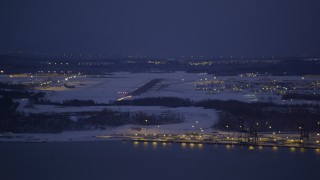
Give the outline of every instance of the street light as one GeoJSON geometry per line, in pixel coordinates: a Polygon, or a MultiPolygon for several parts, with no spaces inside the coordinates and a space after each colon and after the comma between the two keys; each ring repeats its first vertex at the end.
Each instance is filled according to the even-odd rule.
{"type": "Polygon", "coordinates": [[[195,129],[194,131],[195,126],[193,124],[192,127],[193,135],[195,135],[195,129]]]}
{"type": "Polygon", "coordinates": [[[146,126],[145,129],[145,137],[147,134],[147,124],[148,120],[145,120],[146,124],[144,125],[146,126]]]}

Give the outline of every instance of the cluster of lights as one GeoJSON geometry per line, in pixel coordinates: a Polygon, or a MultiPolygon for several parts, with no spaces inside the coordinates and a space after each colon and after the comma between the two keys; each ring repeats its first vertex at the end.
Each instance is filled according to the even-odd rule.
{"type": "Polygon", "coordinates": [[[60,64],[61,65],[66,64],[64,65],[69,65],[69,63],[68,62],[64,63],[63,62],[59,63],[53,62],[55,63],[51,62],[53,63],[50,62],[47,64],[52,65],[59,65],[60,64]]]}

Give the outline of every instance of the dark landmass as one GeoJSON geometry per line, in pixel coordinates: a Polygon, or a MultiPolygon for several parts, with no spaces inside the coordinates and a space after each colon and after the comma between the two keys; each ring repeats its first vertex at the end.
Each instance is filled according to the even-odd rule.
{"type": "MultiPolygon", "coordinates": [[[[105,109],[101,111],[69,113],[36,113],[38,114],[30,113],[26,114],[22,112],[17,111],[18,105],[20,104],[7,97],[0,98],[0,132],[29,133],[59,133],[68,130],[85,130],[104,129],[109,126],[119,126],[127,124],[140,125],[144,126],[153,125],[158,125],[180,123],[184,122],[184,116],[179,113],[168,111],[161,112],[158,114],[147,114],[143,112],[121,112],[105,109]],[[76,118],[71,119],[72,116],[76,118]]],[[[74,100],[70,102],[75,102],[74,100]]]]}
{"type": "Polygon", "coordinates": [[[221,110],[218,123],[212,127],[225,130],[231,130],[238,131],[240,122],[239,119],[241,116],[248,126],[254,126],[259,131],[297,131],[300,124],[304,124],[311,131],[320,131],[320,126],[318,123],[320,120],[320,105],[281,105],[270,103],[247,103],[234,100],[225,101],[215,100],[211,100],[196,102],[194,102],[188,99],[182,99],[174,97],[166,97],[160,98],[148,98],[129,100],[115,102],[115,105],[123,105],[146,106],[156,106],[179,107],[189,107],[193,106],[221,110]]]}
{"type": "Polygon", "coordinates": [[[246,73],[256,73],[262,75],[319,75],[320,62],[317,58],[307,57],[288,57],[276,58],[272,57],[268,58],[261,57],[261,58],[226,58],[186,59],[181,58],[171,59],[149,58],[124,57],[110,58],[106,59],[100,58],[87,58],[63,57],[53,57],[13,55],[0,55],[0,67],[3,68],[4,72],[9,74],[22,73],[53,73],[53,72],[65,74],[66,73],[103,74],[121,71],[134,72],[147,72],[160,73],[167,72],[184,71],[192,73],[207,73],[219,75],[236,75],[246,73]]]}
{"type": "MultiPolygon", "coordinates": [[[[105,110],[101,112],[94,112],[90,114],[80,113],[83,118],[79,118],[76,122],[70,119],[71,114],[64,114],[60,113],[52,114],[24,114],[16,111],[18,105],[15,100],[22,99],[28,99],[30,106],[37,104],[43,104],[65,106],[97,106],[120,105],[149,106],[184,107],[189,107],[194,106],[220,110],[218,123],[213,126],[216,128],[226,130],[239,130],[239,117],[244,119],[247,126],[255,127],[259,131],[296,131],[300,123],[303,124],[311,131],[319,131],[320,111],[319,105],[279,105],[268,103],[245,103],[237,101],[225,101],[211,100],[198,102],[194,102],[189,99],[184,99],[173,97],[149,98],[117,101],[106,104],[101,104],[97,103],[92,100],[82,100],[72,99],[61,102],[51,102],[45,98],[45,93],[38,91],[29,91],[33,88],[28,85],[9,83],[0,83],[0,103],[1,107],[0,118],[0,132],[60,132],[66,130],[76,130],[102,128],[106,126],[117,126],[125,124],[138,124],[143,125],[145,118],[151,119],[149,124],[174,123],[181,122],[181,118],[175,118],[175,115],[169,115],[163,120],[158,117],[153,117],[143,114],[128,117],[126,113],[105,110]]],[[[41,73],[48,74],[55,72],[57,74],[73,74],[77,73],[97,76],[108,74],[119,71],[136,72],[148,72],[159,73],[181,71],[196,73],[209,73],[219,75],[237,75],[247,73],[254,73],[261,76],[282,75],[290,76],[299,75],[319,75],[320,63],[318,58],[227,58],[223,59],[219,58],[203,59],[179,59],[139,58],[125,57],[109,59],[83,59],[60,57],[50,57],[0,55],[0,66],[5,74],[41,73]]],[[[305,94],[297,94],[289,93],[282,96],[283,99],[293,99],[320,100],[319,95],[305,94]]],[[[162,81],[162,79],[154,79],[143,86],[140,90],[143,91],[162,81]]],[[[134,96],[142,93],[141,92],[132,92],[134,96]]]]}
{"type": "Polygon", "coordinates": [[[320,99],[320,95],[318,94],[306,94],[290,93],[286,93],[288,94],[284,94],[282,97],[283,100],[297,99],[304,100],[308,100],[319,101],[320,99]]]}

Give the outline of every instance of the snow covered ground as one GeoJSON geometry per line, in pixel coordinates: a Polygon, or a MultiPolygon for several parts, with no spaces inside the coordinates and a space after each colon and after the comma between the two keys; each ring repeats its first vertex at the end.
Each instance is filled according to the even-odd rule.
{"type": "MultiPolygon", "coordinates": [[[[181,134],[190,132],[201,133],[210,133],[214,130],[211,128],[217,121],[217,111],[210,109],[206,109],[198,107],[186,107],[170,108],[158,106],[110,106],[70,107],[64,107],[44,105],[37,105],[33,108],[26,108],[20,107],[20,111],[24,111],[26,113],[30,112],[35,113],[58,112],[58,113],[67,112],[95,111],[99,111],[103,109],[108,109],[120,111],[125,112],[137,112],[142,111],[148,114],[158,114],[169,110],[173,112],[183,114],[185,120],[183,123],[163,125],[152,125],[148,126],[134,125],[131,124],[117,127],[110,127],[104,130],[80,131],[68,131],[57,134],[18,134],[19,138],[12,138],[12,140],[33,141],[31,140],[44,141],[49,141],[90,140],[96,140],[95,136],[108,136],[112,135],[139,134],[181,134]],[[140,132],[131,128],[141,128],[140,132]]],[[[9,140],[0,138],[0,140],[9,140]]]]}
{"type": "MultiPolygon", "coordinates": [[[[214,76],[203,73],[197,74],[181,72],[169,73],[138,73],[118,72],[106,78],[96,78],[98,77],[91,78],[84,76],[77,76],[68,79],[67,84],[76,86],[73,88],[65,88],[62,83],[59,85],[53,85],[53,86],[40,89],[46,91],[48,99],[60,102],[67,99],[74,99],[93,100],[99,103],[109,103],[110,101],[114,101],[122,97],[149,81],[156,78],[162,78],[165,80],[151,89],[147,92],[139,96],[133,98],[156,97],[172,97],[189,98],[193,100],[199,100],[212,99],[227,100],[234,99],[247,102],[255,101],[255,95],[247,94],[224,92],[217,94],[209,94],[204,91],[196,91],[195,86],[198,81],[208,78],[213,78],[214,76]]],[[[223,79],[228,79],[231,77],[220,77],[223,79]]]]}
{"type": "Polygon", "coordinates": [[[49,100],[61,102],[64,100],[71,99],[93,100],[99,103],[108,103],[111,101],[115,101],[123,97],[128,93],[133,91],[147,82],[156,78],[163,78],[163,81],[141,95],[132,98],[157,97],[173,97],[188,98],[194,100],[216,99],[221,100],[237,100],[245,102],[270,101],[280,104],[289,103],[287,104],[318,103],[316,102],[306,101],[302,100],[282,101],[281,96],[268,92],[251,92],[246,90],[238,91],[222,90],[214,93],[204,90],[196,90],[195,86],[201,84],[212,82],[212,80],[221,81],[225,83],[221,86],[236,84],[239,82],[257,82],[259,83],[275,81],[280,82],[292,81],[296,82],[309,81],[320,82],[320,77],[316,76],[307,76],[303,77],[299,76],[257,76],[253,77],[241,76],[216,76],[211,74],[201,73],[188,73],[184,72],[166,73],[139,73],[117,72],[111,75],[89,76],[82,75],[66,76],[59,75],[51,76],[18,76],[12,77],[5,75],[0,76],[0,82],[9,82],[24,83],[29,82],[43,84],[42,86],[38,86],[36,89],[45,91],[49,100]],[[76,88],[68,88],[63,85],[66,84],[74,86],[76,88]],[[51,82],[48,86],[43,83],[51,82]]]}
{"type": "MultiPolygon", "coordinates": [[[[139,96],[131,97],[133,98],[156,97],[173,97],[188,98],[192,100],[218,99],[221,100],[238,100],[246,102],[254,102],[271,98],[273,102],[282,104],[309,103],[320,103],[301,100],[286,101],[282,101],[280,96],[269,93],[257,93],[246,91],[223,91],[211,94],[206,91],[195,90],[195,85],[200,84],[208,80],[215,80],[231,82],[244,81],[242,82],[285,81],[320,81],[319,77],[308,76],[304,77],[294,76],[285,76],[277,77],[273,76],[267,77],[216,76],[203,73],[195,74],[182,72],[168,73],[139,73],[117,72],[112,75],[100,76],[82,76],[84,75],[64,76],[60,75],[54,76],[33,76],[31,75],[11,77],[7,75],[0,75],[0,82],[31,83],[40,84],[49,83],[49,85],[40,85],[35,89],[45,91],[47,99],[60,102],[64,100],[72,99],[93,100],[99,103],[107,103],[118,100],[120,98],[125,97],[127,93],[131,92],[149,81],[156,78],[163,78],[163,81],[139,96]],[[72,85],[76,88],[66,88],[64,84],[72,85]]],[[[36,105],[32,108],[27,108],[28,100],[19,100],[20,104],[19,111],[36,113],[55,112],[70,112],[93,111],[100,111],[105,108],[120,111],[128,111],[133,112],[142,111],[146,113],[159,113],[168,110],[184,114],[185,118],[185,123],[166,125],[141,127],[142,131],[132,130],[135,125],[128,125],[104,130],[69,132],[65,132],[58,134],[26,134],[20,135],[26,140],[38,139],[47,141],[76,140],[85,140],[96,139],[95,136],[118,134],[142,134],[146,133],[169,134],[179,134],[189,132],[207,132],[214,131],[210,128],[217,120],[217,112],[213,110],[196,107],[188,107],[170,108],[155,106],[108,106],[72,107],[66,107],[47,105],[36,105]]]]}
{"type": "Polygon", "coordinates": [[[66,99],[91,99],[97,102],[106,103],[116,100],[123,97],[128,93],[134,90],[149,81],[156,78],[163,78],[163,81],[141,95],[132,98],[157,97],[172,97],[187,98],[198,101],[199,100],[213,99],[222,100],[237,100],[245,102],[261,102],[271,101],[275,103],[284,104],[318,103],[302,100],[298,100],[282,101],[281,96],[270,92],[251,92],[246,90],[238,91],[223,90],[216,93],[211,93],[207,91],[196,90],[196,85],[209,81],[215,80],[224,82],[224,85],[229,84],[238,84],[238,82],[256,82],[261,84],[273,81],[279,82],[294,81],[320,81],[320,78],[316,76],[308,76],[304,77],[296,76],[268,76],[264,77],[229,76],[219,76],[203,73],[198,74],[181,72],[169,73],[139,73],[117,72],[107,78],[90,78],[82,76],[74,78],[68,80],[68,83],[77,86],[71,89],[63,87],[62,89],[54,90],[58,88],[47,88],[48,98],[54,101],[62,101],[66,99]]]}

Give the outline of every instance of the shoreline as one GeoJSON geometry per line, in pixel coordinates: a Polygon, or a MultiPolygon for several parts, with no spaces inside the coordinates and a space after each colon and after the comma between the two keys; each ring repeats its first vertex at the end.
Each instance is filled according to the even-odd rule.
{"type": "MultiPolygon", "coordinates": [[[[191,145],[189,146],[198,145],[220,145],[244,147],[248,147],[250,149],[267,147],[276,149],[281,148],[304,149],[312,149],[320,152],[320,145],[314,144],[309,144],[304,146],[298,143],[286,144],[278,144],[275,142],[271,143],[261,142],[256,143],[256,144],[248,142],[242,142],[238,139],[233,138],[229,140],[224,138],[223,134],[218,133],[221,137],[214,139],[209,140],[207,139],[184,139],[178,138],[186,135],[171,135],[167,136],[163,135],[159,135],[155,136],[151,135],[147,135],[147,136],[139,134],[139,135],[135,134],[121,135],[117,134],[109,135],[100,135],[86,136],[79,138],[50,139],[34,137],[29,134],[23,138],[22,133],[15,136],[7,137],[0,137],[0,143],[4,142],[5,143],[41,143],[64,142],[90,142],[95,141],[99,142],[106,141],[119,141],[137,143],[135,142],[148,143],[153,143],[174,144],[191,145]]],[[[204,137],[209,135],[202,135],[204,137]]],[[[42,133],[38,135],[43,135],[42,133]]]]}

